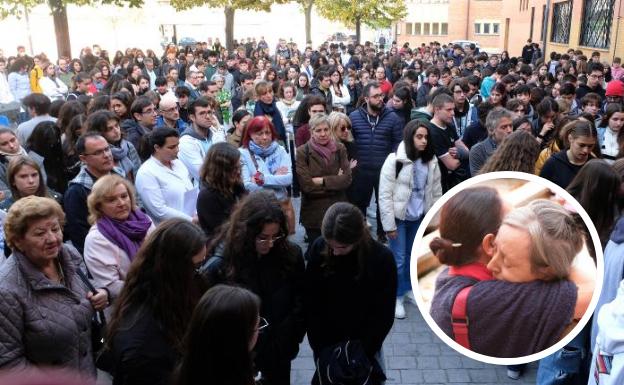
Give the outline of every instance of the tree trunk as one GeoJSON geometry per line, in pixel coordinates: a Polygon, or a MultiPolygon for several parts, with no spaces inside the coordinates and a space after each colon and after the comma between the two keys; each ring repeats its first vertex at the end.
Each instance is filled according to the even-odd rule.
{"type": "Polygon", "coordinates": [[[225,11],[226,24],[225,25],[225,38],[226,48],[230,51],[234,49],[234,24],[235,8],[231,7],[225,7],[224,11],[225,11]]]}
{"type": "Polygon", "coordinates": [[[304,6],[305,18],[305,27],[306,41],[306,45],[312,45],[311,30],[311,15],[313,3],[313,0],[309,0],[304,6]]]}
{"type": "Polygon", "coordinates": [[[355,25],[356,33],[356,44],[360,44],[361,36],[361,19],[360,17],[356,17],[355,25]]]}
{"type": "Polygon", "coordinates": [[[49,0],[48,3],[52,13],[54,23],[58,57],[64,57],[71,58],[71,51],[69,31],[66,6],[63,4],[62,0],[49,0]]]}

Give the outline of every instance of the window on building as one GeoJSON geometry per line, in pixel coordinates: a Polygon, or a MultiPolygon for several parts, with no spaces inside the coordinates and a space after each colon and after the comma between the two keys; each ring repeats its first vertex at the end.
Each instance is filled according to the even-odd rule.
{"type": "Polygon", "coordinates": [[[492,26],[492,34],[499,34],[500,32],[500,24],[498,23],[493,23],[492,26]]]}
{"type": "Polygon", "coordinates": [[[558,3],[555,3],[553,7],[552,26],[550,42],[568,44],[569,42],[573,2],[570,0],[558,3]]]}
{"type": "Polygon", "coordinates": [[[475,30],[475,34],[481,34],[481,25],[480,23],[476,23],[474,24],[475,30]]]}
{"type": "Polygon", "coordinates": [[[448,35],[448,23],[441,23],[441,35],[448,35]]]}
{"type": "Polygon", "coordinates": [[[420,35],[422,34],[421,29],[421,23],[415,23],[414,26],[414,35],[420,35]]]}
{"type": "Polygon", "coordinates": [[[585,0],[583,10],[581,29],[580,45],[590,47],[607,49],[610,45],[610,38],[614,7],[615,0],[585,0]]]}
{"type": "Polygon", "coordinates": [[[405,30],[406,35],[411,35],[412,33],[412,23],[406,23],[406,27],[405,30]]]}
{"type": "Polygon", "coordinates": [[[489,34],[490,32],[490,24],[488,23],[484,23],[483,26],[483,34],[489,34]]]}
{"type": "Polygon", "coordinates": [[[439,35],[439,23],[432,23],[432,34],[435,35],[439,35]]]}
{"type": "Polygon", "coordinates": [[[423,23],[423,34],[426,35],[430,35],[430,23],[423,23]]]}

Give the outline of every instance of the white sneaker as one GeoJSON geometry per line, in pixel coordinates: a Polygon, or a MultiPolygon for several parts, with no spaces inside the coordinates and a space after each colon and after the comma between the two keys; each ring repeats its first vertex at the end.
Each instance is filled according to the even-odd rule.
{"type": "Polygon", "coordinates": [[[396,301],[395,310],[395,318],[399,319],[403,319],[406,318],[406,314],[405,309],[403,304],[403,300],[400,298],[399,297],[396,301]]]}
{"type": "Polygon", "coordinates": [[[404,300],[406,300],[416,306],[417,306],[417,302],[413,292],[414,291],[410,290],[404,296],[404,300]]]}
{"type": "Polygon", "coordinates": [[[511,379],[516,380],[520,379],[522,373],[519,371],[508,369],[507,370],[507,377],[511,379]]]}

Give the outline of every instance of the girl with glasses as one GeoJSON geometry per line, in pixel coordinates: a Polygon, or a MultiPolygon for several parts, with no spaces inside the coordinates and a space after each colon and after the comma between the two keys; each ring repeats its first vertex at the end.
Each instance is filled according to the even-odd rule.
{"type": "Polygon", "coordinates": [[[262,301],[260,316],[266,319],[269,324],[258,337],[255,349],[255,366],[262,374],[262,384],[290,384],[290,373],[291,361],[297,356],[299,345],[305,333],[303,320],[302,293],[301,283],[303,278],[304,264],[301,249],[287,239],[288,229],[285,216],[273,192],[260,190],[251,193],[243,199],[231,215],[229,221],[212,240],[210,247],[216,259],[204,274],[209,285],[221,283],[233,284],[246,288],[259,296],[262,301]]]}

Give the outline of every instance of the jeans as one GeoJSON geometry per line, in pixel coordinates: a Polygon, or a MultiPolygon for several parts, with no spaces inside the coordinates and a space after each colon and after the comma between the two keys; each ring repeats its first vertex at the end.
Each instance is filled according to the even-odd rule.
{"type": "Polygon", "coordinates": [[[410,275],[410,264],[412,248],[417,231],[422,221],[422,218],[416,221],[409,221],[396,219],[397,231],[397,235],[396,239],[391,239],[389,236],[389,246],[394,255],[397,268],[398,278],[397,297],[403,297],[408,291],[412,290],[410,275]]]}
{"type": "Polygon", "coordinates": [[[574,385],[587,384],[589,363],[588,352],[587,346],[591,324],[590,322],[572,341],[561,350],[540,360],[537,375],[536,384],[541,385],[574,385]]]}

